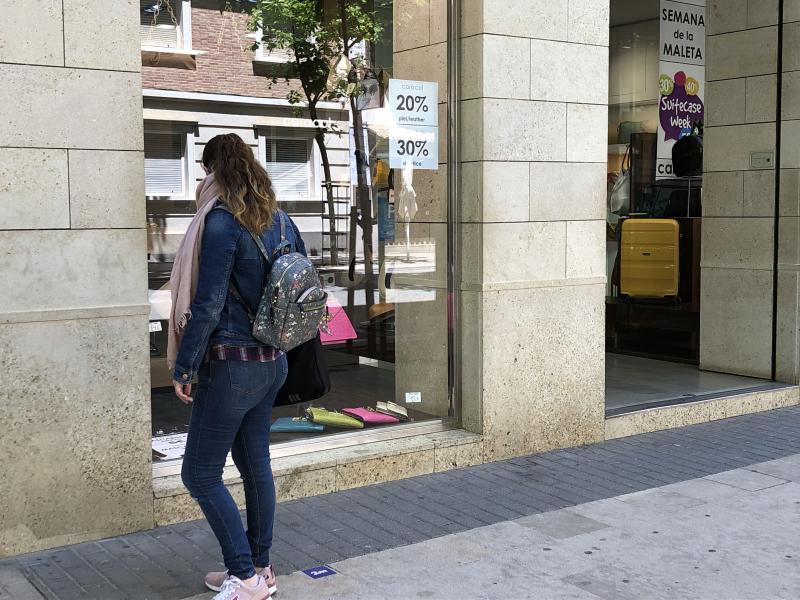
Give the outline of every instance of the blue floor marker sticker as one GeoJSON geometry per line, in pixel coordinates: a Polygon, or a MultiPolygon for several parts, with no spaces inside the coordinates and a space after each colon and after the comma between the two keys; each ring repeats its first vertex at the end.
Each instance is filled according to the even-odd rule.
{"type": "Polygon", "coordinates": [[[324,565],[307,569],[303,571],[306,575],[313,579],[317,579],[328,576],[336,574],[336,571],[329,567],[324,565]]]}

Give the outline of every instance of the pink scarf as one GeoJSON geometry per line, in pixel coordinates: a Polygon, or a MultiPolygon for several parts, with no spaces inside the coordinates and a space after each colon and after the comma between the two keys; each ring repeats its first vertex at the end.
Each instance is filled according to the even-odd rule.
{"type": "Polygon", "coordinates": [[[199,271],[199,261],[203,231],[206,217],[215,204],[215,200],[220,196],[221,191],[212,173],[199,183],[196,190],[197,212],[190,223],[177,251],[170,277],[170,284],[172,303],[169,322],[167,360],[169,369],[173,370],[185,327],[191,317],[191,304],[195,294],[199,271]]]}

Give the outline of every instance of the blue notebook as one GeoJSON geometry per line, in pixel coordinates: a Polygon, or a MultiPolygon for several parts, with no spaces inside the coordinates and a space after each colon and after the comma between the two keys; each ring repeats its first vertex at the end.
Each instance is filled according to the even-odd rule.
{"type": "Polygon", "coordinates": [[[271,424],[270,431],[274,433],[289,432],[322,432],[324,429],[324,425],[311,422],[311,421],[304,417],[279,417],[271,424]]]}

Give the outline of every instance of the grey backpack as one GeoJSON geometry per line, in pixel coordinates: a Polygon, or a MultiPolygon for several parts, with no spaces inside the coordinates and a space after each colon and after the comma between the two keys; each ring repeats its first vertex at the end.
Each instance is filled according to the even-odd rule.
{"type": "Polygon", "coordinates": [[[281,240],[273,254],[276,258],[272,260],[260,236],[248,231],[270,267],[270,271],[257,312],[253,315],[231,281],[229,287],[232,295],[244,306],[253,325],[252,335],[260,342],[284,351],[288,351],[314,338],[323,322],[327,312],[327,295],[321,287],[319,276],[311,260],[297,252],[291,252],[291,243],[286,240],[286,215],[278,209],[281,240]]]}

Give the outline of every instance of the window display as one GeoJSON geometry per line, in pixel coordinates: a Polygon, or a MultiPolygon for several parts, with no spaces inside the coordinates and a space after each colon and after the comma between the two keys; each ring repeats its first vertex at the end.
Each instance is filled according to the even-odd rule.
{"type": "MultiPolygon", "coordinates": [[[[720,173],[710,173],[714,185],[711,210],[705,206],[704,131],[707,120],[720,124],[720,117],[706,112],[706,0],[649,0],[642,2],[611,0],[608,159],[606,343],[607,355],[607,416],[667,403],[696,401],[710,395],[763,386],[763,379],[742,376],[754,373],[746,364],[717,368],[720,361],[707,358],[727,351],[705,342],[724,306],[715,303],[710,309],[706,300],[725,292],[715,288],[714,261],[732,249],[720,246],[721,242],[737,244],[726,233],[733,224],[722,217],[742,216],[746,210],[730,208],[737,201],[733,197],[719,198],[720,173]],[[713,247],[701,263],[702,246],[710,241],[713,247]]],[[[706,163],[720,164],[719,145],[705,157],[706,163]]],[[[722,260],[726,273],[732,263],[722,260]]],[[[728,294],[726,310],[735,294],[728,294]]],[[[756,194],[755,187],[741,192],[756,194]]]]}
{"type": "Polygon", "coordinates": [[[686,158],[695,163],[690,173],[679,161],[679,172],[673,171],[672,148],[700,138],[691,134],[702,128],[705,34],[701,16],[705,13],[701,2],[679,8],[679,13],[693,16],[685,27],[669,0],[655,0],[639,6],[638,19],[647,7],[652,18],[626,24],[628,16],[625,3],[614,3],[610,45],[609,174],[608,251],[608,344],[611,351],[696,363],[699,357],[700,295],[700,245],[702,174],[702,152],[686,158]],[[701,49],[685,58],[673,51],[676,39],[701,49]]]}
{"type": "Polygon", "coordinates": [[[175,251],[195,210],[192,191],[204,175],[197,162],[207,140],[219,133],[235,132],[250,145],[271,175],[280,205],[298,226],[328,298],[320,341],[331,390],[317,400],[275,407],[271,429],[273,443],[314,439],[332,434],[380,429],[390,430],[448,418],[454,414],[449,379],[447,252],[448,238],[445,141],[439,133],[440,121],[446,118],[446,71],[426,60],[432,50],[446,56],[446,7],[424,2],[424,9],[393,0],[333,2],[268,3],[212,10],[203,3],[161,0],[160,4],[189,4],[195,30],[191,45],[198,53],[196,71],[150,67],[143,68],[147,125],[146,152],[154,457],[162,462],[175,459],[188,426],[189,410],[174,399],[165,359],[170,293],[167,285],[175,251]],[[281,28],[279,24],[299,21],[285,11],[311,9],[301,28],[281,28]],[[188,130],[162,121],[167,116],[197,123],[188,130]],[[281,68],[267,73],[263,64],[279,61],[281,68]],[[236,45],[253,46],[251,52],[230,51],[236,45]],[[223,68],[228,78],[214,75],[223,68]]]}

